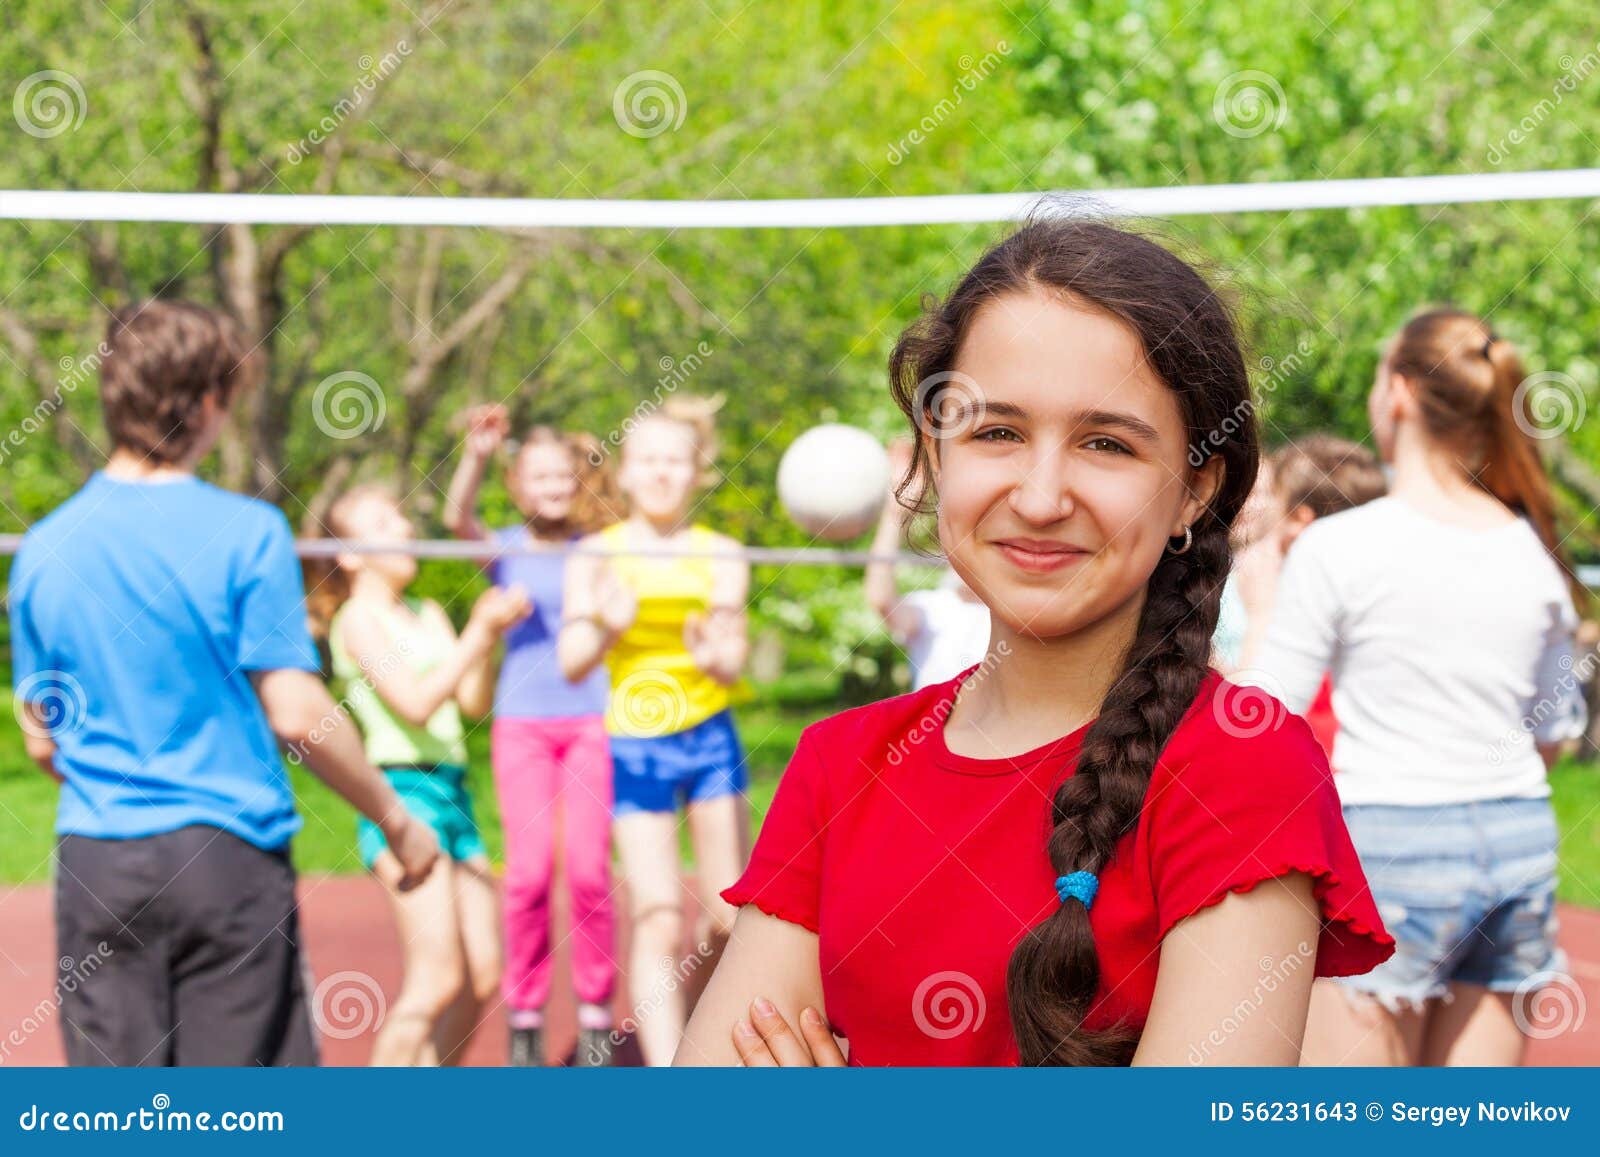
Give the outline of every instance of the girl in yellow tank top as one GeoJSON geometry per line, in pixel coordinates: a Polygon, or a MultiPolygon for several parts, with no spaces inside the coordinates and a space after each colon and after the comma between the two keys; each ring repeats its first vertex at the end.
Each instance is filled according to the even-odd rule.
{"type": "MultiPolygon", "coordinates": [[[[601,532],[596,537],[615,557],[605,560],[612,580],[626,589],[637,608],[632,623],[615,639],[605,658],[613,686],[606,721],[611,736],[651,738],[685,731],[729,707],[729,687],[698,664],[684,639],[688,624],[705,619],[712,607],[715,560],[708,556],[717,548],[720,537],[700,524],[688,527],[677,539],[692,555],[685,557],[655,557],[630,553],[630,523],[624,521],[601,532]]],[[[662,545],[645,540],[637,545],[662,550],[662,545]]]]}
{"type": "Polygon", "coordinates": [[[647,1064],[669,1064],[687,1019],[680,976],[675,974],[683,921],[678,865],[678,810],[686,809],[697,864],[696,881],[702,913],[697,970],[714,964],[733,922],[734,910],[719,896],[742,872],[749,846],[746,760],[729,711],[729,689],[738,679],[748,648],[744,611],[750,570],[737,542],[690,521],[695,499],[713,458],[712,403],[677,396],[634,426],[622,446],[618,480],[629,507],[627,519],[584,540],[567,564],[558,657],[565,677],[576,682],[604,661],[613,687],[607,714],[614,770],[615,834],[635,925],[627,971],[637,1012],[638,1036],[647,1064]]]}

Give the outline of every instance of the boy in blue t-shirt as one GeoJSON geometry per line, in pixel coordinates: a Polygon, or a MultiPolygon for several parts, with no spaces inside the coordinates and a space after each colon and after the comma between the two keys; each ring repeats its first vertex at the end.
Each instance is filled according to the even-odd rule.
{"type": "Polygon", "coordinates": [[[278,744],[294,747],[311,770],[381,827],[414,884],[427,876],[438,850],[432,833],[402,807],[323,686],[306,624],[301,573],[287,520],[274,506],[215,488],[192,472],[217,442],[231,403],[249,383],[254,362],[236,327],[224,315],[187,303],[154,301],[120,310],[111,318],[101,366],[101,401],[113,451],[103,471],[26,535],[12,570],[9,595],[15,688],[30,756],[61,783],[56,874],[58,953],[64,971],[94,957],[93,975],[60,988],[65,1049],[72,1065],[315,1064],[317,1057],[299,945],[290,838],[300,825],[278,744]]]}

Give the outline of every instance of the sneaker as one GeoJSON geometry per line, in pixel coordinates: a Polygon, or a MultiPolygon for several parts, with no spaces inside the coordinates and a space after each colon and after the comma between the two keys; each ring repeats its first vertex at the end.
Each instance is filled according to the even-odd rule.
{"type": "Polygon", "coordinates": [[[613,1029],[581,1029],[579,1031],[575,1060],[575,1067],[608,1067],[612,1065],[615,1042],[615,1034],[613,1029]]]}
{"type": "Polygon", "coordinates": [[[542,1028],[512,1028],[510,1032],[508,1064],[512,1067],[544,1067],[544,1057],[543,1032],[542,1028]]]}

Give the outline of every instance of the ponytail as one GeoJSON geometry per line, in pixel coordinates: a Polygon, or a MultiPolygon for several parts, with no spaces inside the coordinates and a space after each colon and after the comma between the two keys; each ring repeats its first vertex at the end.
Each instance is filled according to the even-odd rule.
{"type": "Polygon", "coordinates": [[[1531,431],[1537,428],[1524,387],[1527,378],[1519,354],[1511,342],[1494,334],[1484,320],[1464,310],[1440,307],[1414,316],[1397,335],[1387,361],[1390,371],[1401,374],[1411,386],[1418,403],[1422,427],[1433,440],[1453,450],[1475,484],[1516,513],[1527,518],[1559,568],[1568,571],[1560,553],[1552,490],[1531,431]]]}
{"type": "Polygon", "coordinates": [[[1528,518],[1548,551],[1560,562],[1552,490],[1530,430],[1536,428],[1528,399],[1520,390],[1526,378],[1520,358],[1511,343],[1498,337],[1489,339],[1485,355],[1495,375],[1486,420],[1487,432],[1484,470],[1478,475],[1479,484],[1508,507],[1528,518]]]}

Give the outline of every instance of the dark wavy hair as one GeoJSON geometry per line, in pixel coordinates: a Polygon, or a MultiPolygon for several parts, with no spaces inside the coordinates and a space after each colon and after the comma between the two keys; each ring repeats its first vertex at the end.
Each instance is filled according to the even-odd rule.
{"type": "MultiPolygon", "coordinates": [[[[1229,528],[1255,482],[1260,452],[1248,376],[1231,307],[1194,267],[1147,237],[1102,222],[1058,216],[1036,218],[989,249],[942,302],[932,305],[900,338],[890,358],[891,390],[913,427],[915,458],[899,493],[915,492],[908,505],[923,507],[931,476],[926,448],[915,432],[939,426],[941,392],[950,388],[958,354],[975,317],[992,301],[1010,295],[1041,291],[1120,322],[1137,334],[1150,365],[1177,397],[1187,428],[1191,469],[1220,458],[1223,476],[1215,496],[1192,525],[1193,546],[1179,555],[1166,551],[1150,576],[1135,638],[1082,746],[1074,772],[1054,792],[1046,851],[1057,874],[1103,871],[1121,839],[1137,822],[1155,763],[1194,700],[1207,673],[1223,584],[1231,565],[1229,528]]],[[[1124,1024],[1092,1031],[1083,1025],[1098,988],[1101,972],[1086,907],[1069,901],[1025,935],[1011,956],[1007,978],[1008,1004],[1022,1063],[1029,1065],[1104,1065],[1130,1062],[1139,1031],[1124,1024]]]]}

